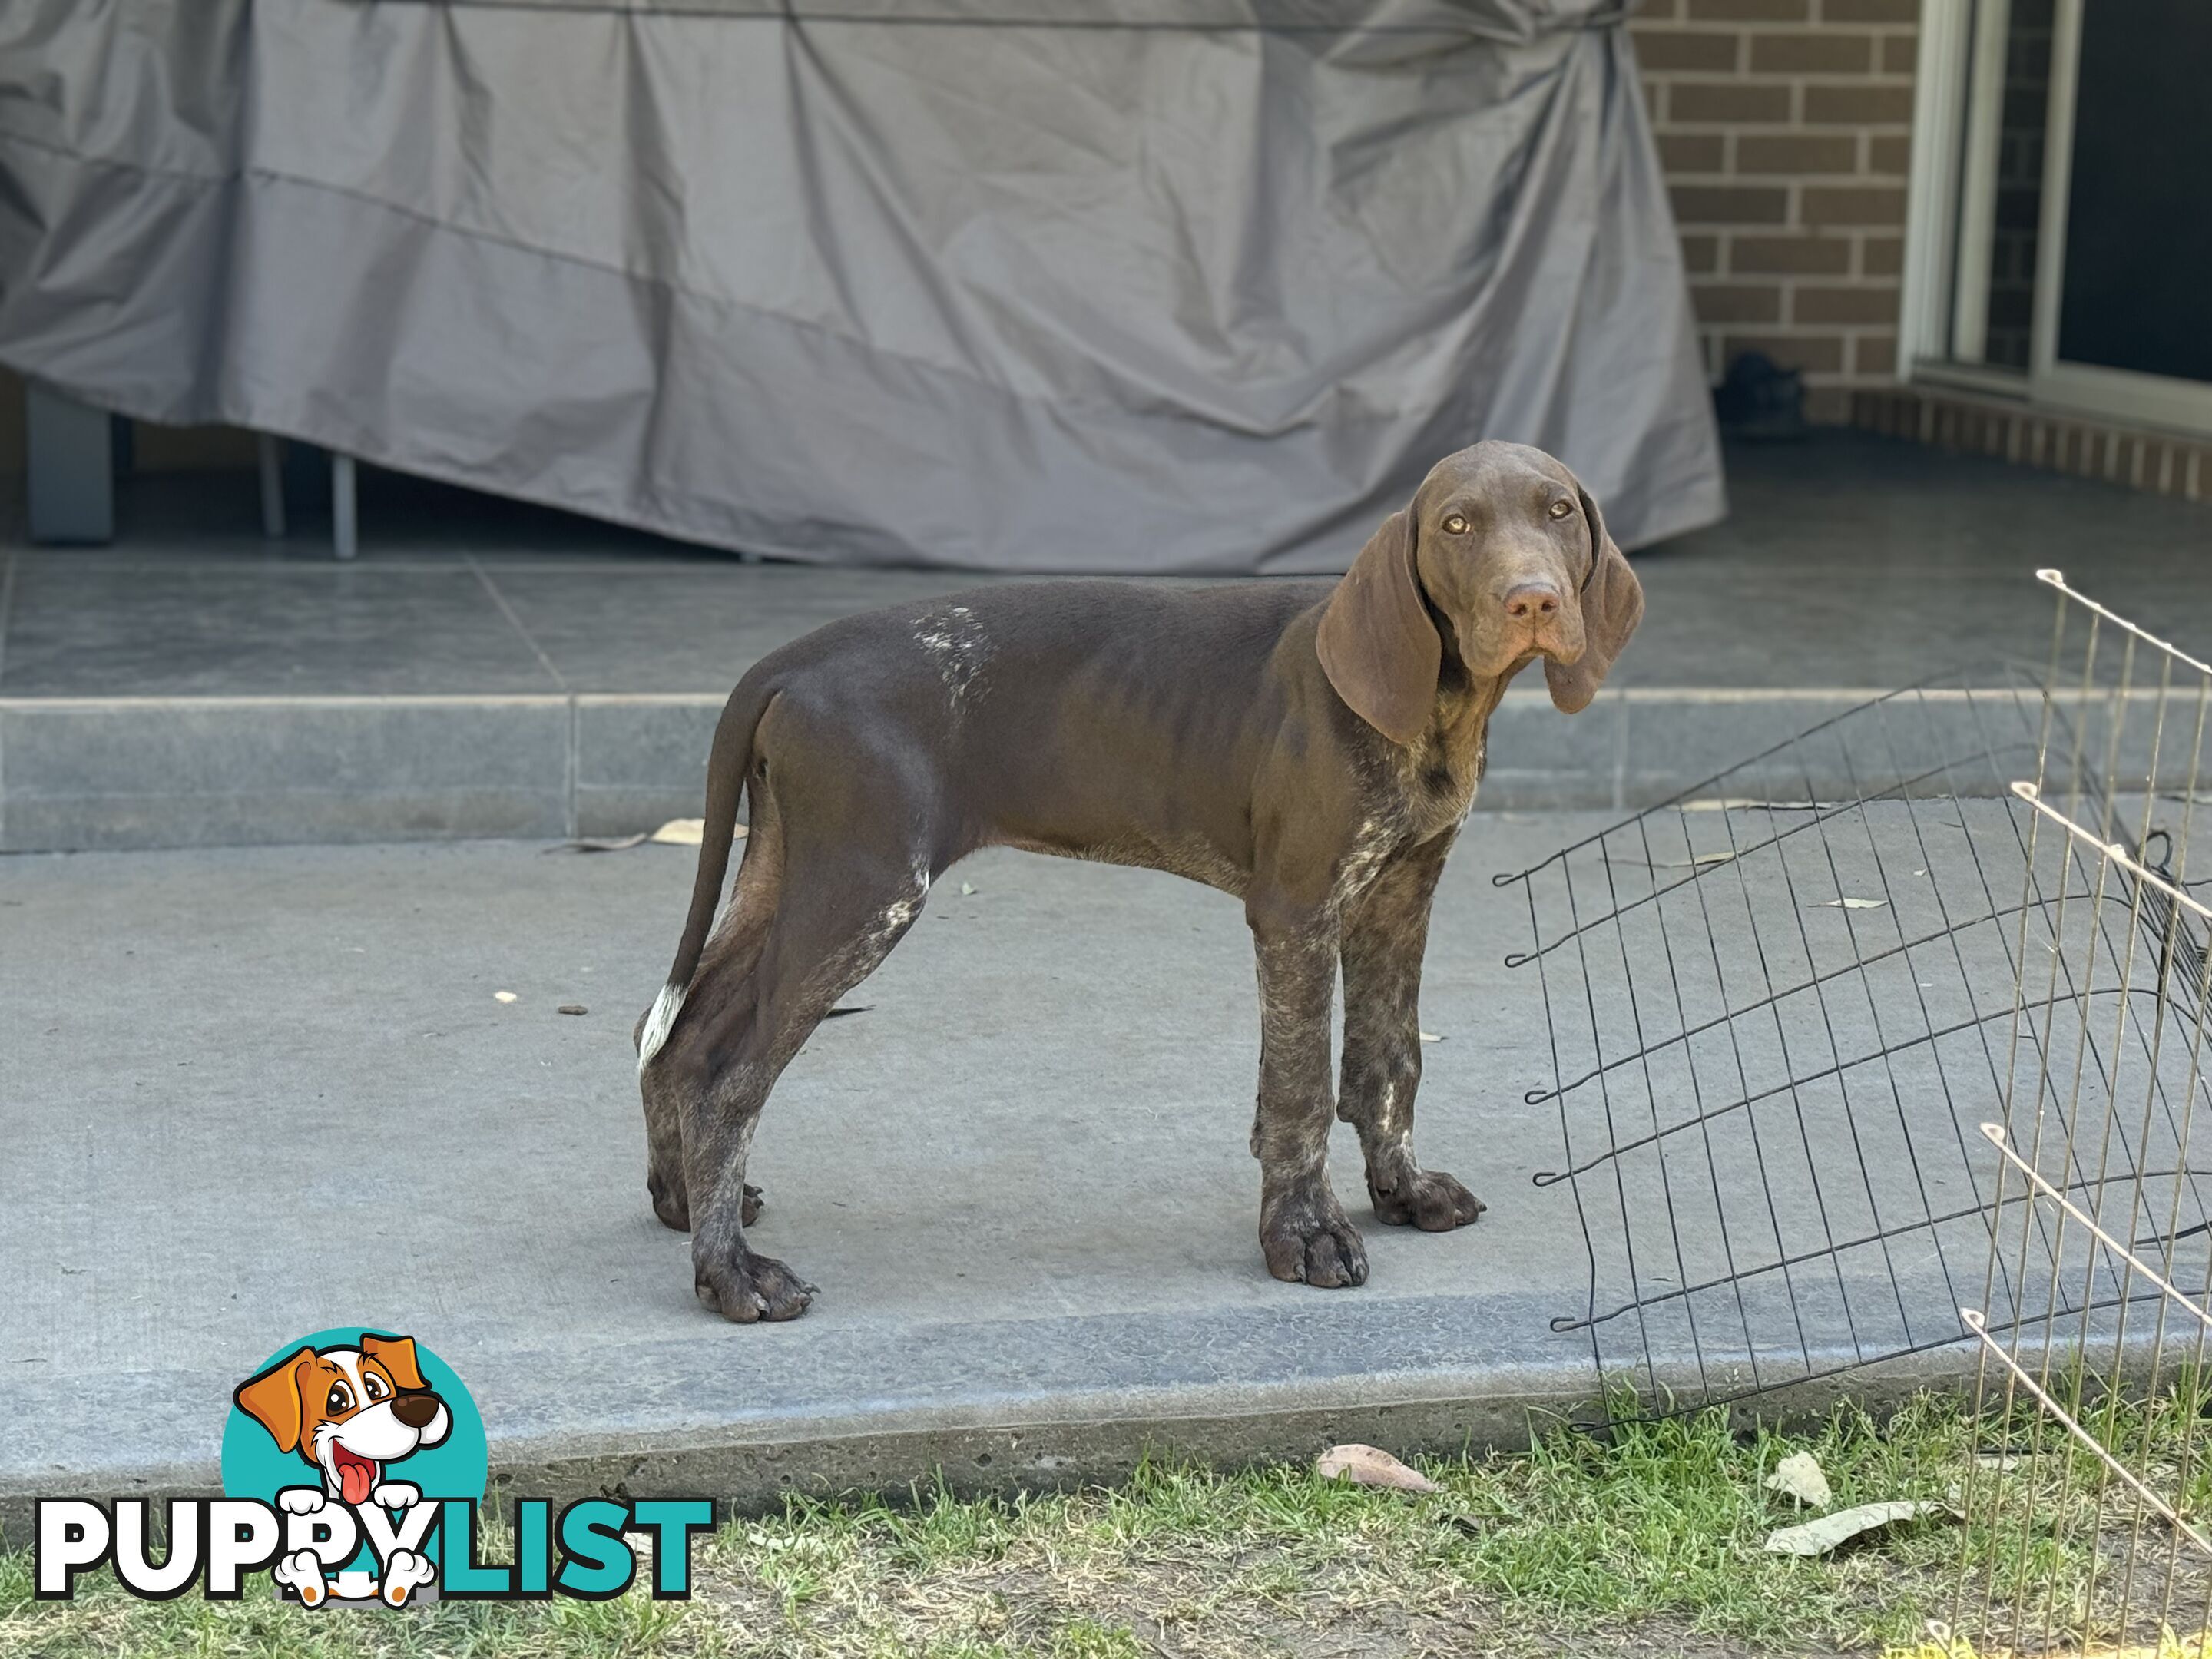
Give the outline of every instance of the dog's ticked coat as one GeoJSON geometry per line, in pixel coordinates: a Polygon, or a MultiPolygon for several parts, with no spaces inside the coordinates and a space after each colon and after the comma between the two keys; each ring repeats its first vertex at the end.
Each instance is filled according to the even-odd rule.
{"type": "Polygon", "coordinates": [[[1428,915],[1444,858],[1476,794],[1487,722],[1513,675],[1540,655],[1554,702],[1569,714],[1587,707],[1642,615],[1642,592],[1589,495],[1551,456],[1518,446],[1485,443],[1445,459],[1370,541],[1342,581],[1266,581],[1194,591],[1086,580],[1003,586],[838,621],[769,655],[742,678],[719,722],[709,763],[705,830],[688,921],[669,981],[637,1029],[652,1200],[666,1224],[692,1230],[696,1287],[702,1301],[738,1322],[795,1317],[813,1293],[790,1269],[746,1246],[759,1195],[744,1183],[747,1147],[770,1087],[829,1008],[882,961],[921,911],[933,880],[968,853],[993,845],[1164,869],[1239,896],[1255,939],[1261,1004],[1261,1065],[1252,1147],[1261,1165],[1261,1244],[1273,1274],[1318,1285],[1358,1285],[1367,1273],[1363,1242],[1331,1191],[1324,1160],[1332,1109],[1358,1129],[1377,1218],[1442,1231],[1473,1220],[1484,1206],[1454,1177],[1420,1167],[1410,1142],[1420,1057],[1416,1005],[1428,915]],[[712,936],[742,792],[751,797],[750,835],[726,919],[712,936]],[[1340,1083],[1331,1091],[1330,1003],[1340,962],[1346,1010],[1340,1083]]]}

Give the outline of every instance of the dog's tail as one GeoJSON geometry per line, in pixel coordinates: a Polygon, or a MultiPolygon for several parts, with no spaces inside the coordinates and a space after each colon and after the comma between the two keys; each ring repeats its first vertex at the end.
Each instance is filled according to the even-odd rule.
{"type": "Polygon", "coordinates": [[[640,1036],[638,1068],[641,1075],[665,1044],[681,1011],[718,911],[734,837],[740,798],[752,766],[754,734],[773,693],[769,688],[750,684],[750,676],[732,693],[718,723],[710,750],[703,828],[692,896],[685,927],[671,973],[650,1011],[640,1036]]]}

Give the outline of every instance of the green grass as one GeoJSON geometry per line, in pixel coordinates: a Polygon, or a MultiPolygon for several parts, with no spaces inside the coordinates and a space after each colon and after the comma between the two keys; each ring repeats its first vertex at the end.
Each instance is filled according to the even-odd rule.
{"type": "MultiPolygon", "coordinates": [[[[263,1582],[240,1603],[137,1603],[98,1575],[66,1606],[33,1601],[27,1554],[0,1555],[0,1656],[474,1656],[491,1659],[645,1655],[1145,1659],[1158,1655],[1636,1652],[1706,1654],[1910,1650],[1948,1606],[1965,1561],[2015,1565],[2037,1595],[2077,1596],[2096,1522],[2079,1526],[2095,1466],[2063,1452],[1980,1480],[2019,1485],[2033,1523],[1929,1524],[1823,1560],[1765,1554],[1766,1533],[1798,1517],[1762,1480],[1789,1450],[1811,1449],[1830,1477],[1838,1506],[1899,1497],[1954,1497],[1989,1441],[1952,1406],[1922,1401],[1882,1426],[1846,1409],[1812,1435],[1732,1434],[1718,1414],[1626,1429],[1609,1445],[1561,1431],[1543,1437],[1531,1455],[1424,1462],[1443,1492],[1418,1500],[1322,1481],[1303,1466],[1218,1474],[1196,1466],[1146,1466],[1123,1486],[999,1502],[921,1492],[902,1504],[791,1501],[781,1514],[732,1522],[699,1552],[695,1600],[655,1604],[640,1590],[612,1602],[444,1606],[408,1616],[303,1612],[278,1605],[263,1582]]],[[[2197,1420],[2193,1402],[2111,1416],[2109,1437],[2136,1452],[2178,1443],[2197,1420]]]]}

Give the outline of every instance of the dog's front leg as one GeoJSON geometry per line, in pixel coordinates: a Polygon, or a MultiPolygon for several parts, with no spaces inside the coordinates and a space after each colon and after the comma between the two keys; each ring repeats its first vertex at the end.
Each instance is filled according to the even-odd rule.
{"type": "Polygon", "coordinates": [[[1261,1239],[1268,1269],[1277,1279],[1322,1286],[1356,1285],[1365,1280],[1367,1266],[1363,1243],[1329,1188],[1326,1158],[1332,1112],[1329,1018],[1338,945],[1336,927],[1327,910],[1248,897],[1247,915],[1255,939],[1261,1012],[1261,1069],[1251,1146],[1262,1168],[1261,1239]]]}
{"type": "Polygon", "coordinates": [[[1387,1224],[1440,1232],[1474,1221],[1486,1207],[1462,1183],[1446,1173],[1422,1169],[1412,1146],[1414,1102],[1422,1071],[1418,1004],[1429,915],[1434,893],[1453,836],[1448,834],[1407,851],[1385,867],[1347,908],[1343,921],[1342,959],[1345,981],[1345,1046],[1337,1114],[1358,1131],[1365,1162],[1367,1186],[1377,1218],[1387,1224]]]}

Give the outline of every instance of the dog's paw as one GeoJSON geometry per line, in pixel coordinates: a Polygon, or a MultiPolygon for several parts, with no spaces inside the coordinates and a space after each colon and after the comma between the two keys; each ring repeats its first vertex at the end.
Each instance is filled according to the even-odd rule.
{"type": "Polygon", "coordinates": [[[1439,1171],[1422,1170],[1400,1179],[1387,1191],[1370,1178],[1369,1191],[1377,1218],[1388,1225],[1412,1225],[1424,1231],[1445,1231],[1474,1222],[1487,1206],[1454,1176],[1439,1171]]]}
{"type": "Polygon", "coordinates": [[[410,1482],[387,1481],[376,1486],[371,1494],[372,1501],[378,1506],[387,1509],[407,1509],[419,1502],[422,1495],[418,1487],[410,1482]]]}
{"type": "Polygon", "coordinates": [[[695,1259],[695,1288],[702,1304],[734,1322],[789,1320],[805,1312],[817,1290],[778,1261],[740,1249],[734,1255],[702,1261],[695,1259]]]}
{"type": "Polygon", "coordinates": [[[412,1590],[435,1581],[436,1565],[422,1555],[405,1549],[397,1549],[386,1559],[378,1594],[390,1607],[401,1607],[412,1590]]]}
{"type": "Polygon", "coordinates": [[[280,1490],[277,1495],[278,1506],[286,1513],[296,1515],[311,1515],[321,1510],[326,1504],[325,1494],[318,1487],[295,1487],[280,1490]]]}
{"type": "Polygon", "coordinates": [[[1317,1196],[1294,1199],[1264,1207],[1260,1238],[1269,1273],[1279,1279],[1322,1287],[1357,1286],[1367,1279],[1368,1266],[1362,1237],[1325,1188],[1317,1196]]]}
{"type": "Polygon", "coordinates": [[[322,1562],[313,1550],[301,1549],[283,1557],[270,1568],[270,1577],[276,1584],[294,1589],[305,1607],[316,1607],[327,1597],[328,1590],[322,1562]]]}

